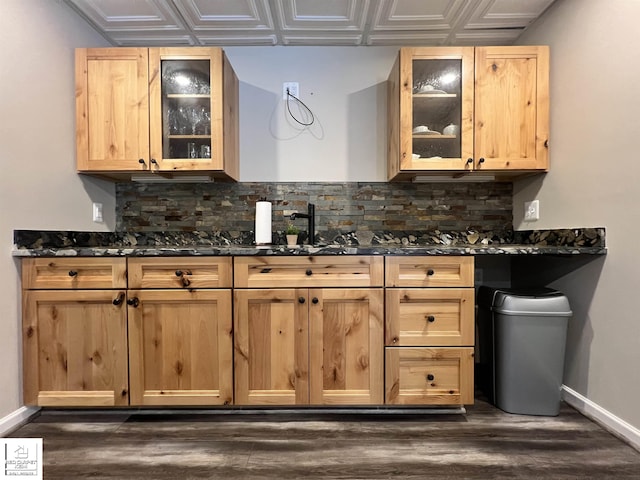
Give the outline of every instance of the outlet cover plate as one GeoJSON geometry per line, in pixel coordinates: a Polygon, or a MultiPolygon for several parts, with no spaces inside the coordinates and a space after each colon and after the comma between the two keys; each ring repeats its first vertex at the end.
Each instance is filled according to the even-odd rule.
{"type": "Polygon", "coordinates": [[[532,200],[534,201],[524,203],[524,221],[537,221],[540,217],[539,200],[532,200]]]}
{"type": "Polygon", "coordinates": [[[285,101],[288,97],[288,93],[293,96],[299,98],[299,83],[297,82],[284,82],[283,85],[283,98],[285,101]]]}

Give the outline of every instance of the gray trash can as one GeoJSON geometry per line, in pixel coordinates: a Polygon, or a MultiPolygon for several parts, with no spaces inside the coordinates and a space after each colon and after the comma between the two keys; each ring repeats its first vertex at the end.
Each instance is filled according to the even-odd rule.
{"type": "Polygon", "coordinates": [[[531,289],[503,289],[480,286],[478,293],[478,329],[479,357],[477,376],[480,387],[494,405],[508,413],[553,416],[558,415],[560,406],[560,391],[563,377],[565,346],[568,320],[572,314],[568,300],[561,292],[549,288],[531,289]]]}

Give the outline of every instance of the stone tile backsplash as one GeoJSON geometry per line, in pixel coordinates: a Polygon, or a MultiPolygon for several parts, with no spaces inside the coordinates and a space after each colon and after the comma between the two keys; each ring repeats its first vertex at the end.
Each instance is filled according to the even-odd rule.
{"type": "MultiPolygon", "coordinates": [[[[255,202],[263,197],[272,203],[272,223],[274,232],[284,230],[293,211],[306,212],[308,202],[316,204],[316,228],[318,232],[388,231],[393,232],[401,231],[464,230],[512,230],[512,183],[420,183],[412,184],[390,183],[297,183],[227,183],[193,184],[169,183],[164,184],[118,183],[116,187],[116,230],[131,232],[172,231],[254,231],[255,202]]],[[[306,229],[306,219],[294,221],[302,230],[306,229]]]]}

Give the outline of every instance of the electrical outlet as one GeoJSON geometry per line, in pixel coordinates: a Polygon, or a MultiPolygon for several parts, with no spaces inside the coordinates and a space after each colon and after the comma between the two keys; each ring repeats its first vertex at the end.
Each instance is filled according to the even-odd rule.
{"type": "Polygon", "coordinates": [[[102,203],[93,202],[93,221],[98,223],[102,223],[103,221],[103,207],[102,203]]]}
{"type": "Polygon", "coordinates": [[[539,207],[539,200],[532,200],[534,201],[524,203],[524,221],[535,221],[539,220],[540,216],[539,207]]]}
{"type": "Polygon", "coordinates": [[[283,99],[287,100],[289,94],[296,97],[299,97],[299,83],[297,82],[284,82],[283,85],[283,99]]]}

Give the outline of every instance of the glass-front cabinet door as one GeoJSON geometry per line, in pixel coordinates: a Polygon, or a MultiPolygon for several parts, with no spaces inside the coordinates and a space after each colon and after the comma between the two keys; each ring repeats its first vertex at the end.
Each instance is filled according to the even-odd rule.
{"type": "Polygon", "coordinates": [[[186,49],[166,48],[150,49],[150,116],[151,170],[169,171],[219,170],[223,168],[222,127],[222,52],[218,49],[191,47],[186,49]]]}
{"type": "Polygon", "coordinates": [[[435,170],[471,170],[473,166],[473,138],[473,73],[474,51],[471,46],[457,49],[446,48],[413,48],[403,49],[401,53],[401,77],[407,80],[402,82],[401,103],[401,141],[405,154],[402,169],[435,170]]]}

